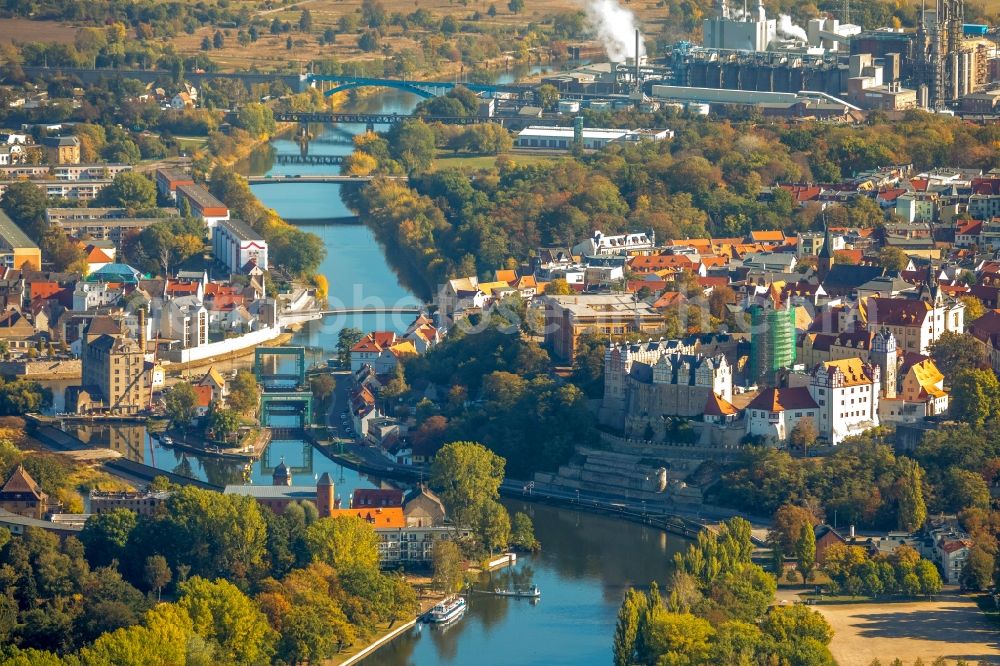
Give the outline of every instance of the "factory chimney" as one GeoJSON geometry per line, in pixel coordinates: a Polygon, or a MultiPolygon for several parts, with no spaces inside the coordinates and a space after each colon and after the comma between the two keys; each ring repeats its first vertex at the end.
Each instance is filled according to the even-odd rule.
{"type": "Polygon", "coordinates": [[[635,33],[634,67],[634,83],[637,89],[639,88],[640,76],[640,32],[636,28],[635,33]]]}
{"type": "Polygon", "coordinates": [[[146,349],[146,324],[145,315],[146,317],[145,309],[141,308],[137,312],[138,342],[140,353],[145,353],[146,349]]]}

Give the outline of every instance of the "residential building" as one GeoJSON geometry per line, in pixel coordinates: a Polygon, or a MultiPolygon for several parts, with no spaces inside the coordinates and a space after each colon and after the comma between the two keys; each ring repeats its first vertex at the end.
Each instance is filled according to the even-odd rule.
{"type": "Polygon", "coordinates": [[[178,340],[182,349],[188,349],[209,344],[209,312],[198,295],[187,295],[163,300],[162,307],[158,313],[160,337],[178,340]]]}
{"type": "Polygon", "coordinates": [[[769,387],[762,390],[747,406],[745,411],[746,417],[747,436],[763,438],[768,441],[785,442],[799,423],[809,418],[818,433],[819,425],[819,407],[807,387],[797,387],[785,388],[769,387]]]}
{"type": "Polygon", "coordinates": [[[45,156],[47,162],[54,165],[75,164],[80,164],[81,158],[80,139],[75,136],[50,136],[42,139],[41,143],[45,156]]]}
{"type": "Polygon", "coordinates": [[[820,437],[834,446],[847,437],[860,434],[864,431],[879,425],[879,391],[881,378],[879,366],[869,364],[858,358],[821,363],[814,369],[809,387],[809,392],[818,406],[819,418],[816,425],[820,437]]]}
{"type": "Polygon", "coordinates": [[[352,372],[358,372],[364,364],[370,366],[376,373],[381,375],[388,374],[394,370],[400,358],[417,354],[417,349],[413,342],[392,332],[378,331],[369,333],[364,337],[350,350],[350,365],[352,372]]]}
{"type": "Polygon", "coordinates": [[[545,312],[545,343],[559,360],[570,361],[575,357],[576,344],[580,334],[589,333],[605,338],[637,332],[653,334],[664,327],[664,315],[649,304],[632,296],[617,294],[601,294],[597,295],[563,295],[543,296],[540,300],[545,312]]]}
{"type": "Polygon", "coordinates": [[[182,184],[175,187],[176,198],[179,209],[186,201],[192,215],[202,219],[210,229],[214,228],[220,221],[229,219],[230,215],[229,210],[226,205],[213,196],[202,185],[196,184],[189,185],[182,184]]]}
{"type": "Polygon", "coordinates": [[[141,516],[149,517],[155,515],[159,509],[168,500],[172,493],[168,491],[155,491],[151,490],[137,491],[114,491],[106,492],[91,490],[89,494],[90,513],[95,514],[100,514],[119,509],[124,509],[132,511],[141,516]]]}
{"type": "MultiPolygon", "coordinates": [[[[150,400],[150,391],[147,385],[146,350],[145,335],[140,335],[138,341],[128,337],[121,320],[106,316],[93,317],[81,341],[82,382],[80,387],[72,387],[75,401],[67,400],[67,408],[72,403],[78,413],[105,411],[115,414],[135,414],[147,408],[150,400]]],[[[145,318],[144,312],[140,310],[139,318],[143,323],[145,318]]],[[[144,330],[144,324],[139,325],[140,330],[144,330]]]]}
{"type": "Polygon", "coordinates": [[[404,516],[408,527],[437,527],[443,525],[446,515],[443,503],[439,497],[421,483],[419,486],[409,491],[403,499],[404,516]]]}
{"type": "Polygon", "coordinates": [[[218,221],[212,232],[213,255],[232,273],[248,273],[254,266],[264,271],[268,270],[268,244],[261,235],[247,224],[239,220],[229,219],[223,219],[218,221]]]}
{"type": "Polygon", "coordinates": [[[926,355],[929,351],[929,345],[946,332],[964,333],[964,304],[959,300],[944,299],[936,282],[929,289],[934,293],[923,299],[909,298],[869,298],[863,303],[868,329],[873,332],[885,327],[895,336],[898,347],[906,352],[913,352],[926,355]]]}
{"type": "MultiPolygon", "coordinates": [[[[92,200],[106,187],[113,181],[109,178],[101,178],[76,181],[44,180],[30,181],[44,191],[49,198],[71,199],[83,202],[92,200]]],[[[0,198],[11,184],[23,181],[13,180],[0,181],[0,198]]]]}
{"type": "Polygon", "coordinates": [[[158,190],[163,197],[176,201],[177,199],[177,187],[184,185],[193,186],[195,183],[191,175],[179,169],[171,167],[161,167],[156,170],[155,179],[158,190]]]}
{"type": "MultiPolygon", "coordinates": [[[[818,232],[800,232],[798,235],[798,241],[796,247],[796,252],[799,257],[808,256],[818,256],[824,246],[826,234],[818,232]]],[[[844,250],[846,247],[844,236],[838,234],[832,237],[832,251],[844,250]]]]}
{"type": "Polygon", "coordinates": [[[574,246],[572,251],[574,255],[586,256],[621,255],[649,253],[656,248],[655,233],[651,231],[647,232],[640,232],[610,236],[606,236],[598,229],[592,237],[574,246]]]}
{"type": "Polygon", "coordinates": [[[944,375],[929,357],[901,368],[899,388],[891,398],[883,397],[880,402],[880,420],[887,423],[916,422],[928,417],[947,413],[950,397],[944,386],[944,375]]]}
{"type": "Polygon", "coordinates": [[[110,219],[95,218],[91,219],[59,219],[53,222],[68,235],[78,238],[86,237],[95,240],[109,241],[120,247],[122,242],[128,234],[139,232],[163,219],[159,218],[116,218],[110,219]]]}
{"type": "Polygon", "coordinates": [[[0,490],[0,508],[13,514],[39,520],[43,519],[50,509],[50,498],[40,487],[22,465],[18,464],[8,476],[0,490]]]}
{"type": "Polygon", "coordinates": [[[39,248],[4,212],[0,210],[0,265],[9,268],[13,268],[33,270],[41,270],[41,253],[39,248]]]}

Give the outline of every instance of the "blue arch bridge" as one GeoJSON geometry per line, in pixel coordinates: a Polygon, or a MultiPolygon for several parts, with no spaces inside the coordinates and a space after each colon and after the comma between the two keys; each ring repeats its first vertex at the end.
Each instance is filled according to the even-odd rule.
{"type": "Polygon", "coordinates": [[[462,86],[473,92],[492,97],[500,93],[508,93],[522,96],[534,92],[531,86],[519,84],[490,84],[411,80],[335,75],[310,74],[300,76],[302,87],[320,87],[326,96],[352,89],[366,87],[378,87],[394,89],[412,93],[424,98],[431,98],[446,94],[455,87],[462,86]]]}

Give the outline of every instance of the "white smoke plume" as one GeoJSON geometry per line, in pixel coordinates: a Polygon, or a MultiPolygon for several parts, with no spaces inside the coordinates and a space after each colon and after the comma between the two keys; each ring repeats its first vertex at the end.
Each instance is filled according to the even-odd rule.
{"type": "MultiPolygon", "coordinates": [[[[627,59],[635,57],[635,18],[632,12],[620,6],[616,0],[588,0],[585,8],[588,21],[597,34],[598,39],[602,43],[611,62],[623,62],[627,59]]],[[[640,35],[639,50],[639,57],[645,55],[645,49],[643,40],[640,35]]]]}
{"type": "Polygon", "coordinates": [[[791,17],[784,14],[780,14],[777,28],[777,32],[781,35],[801,41],[808,41],[808,36],[805,30],[793,23],[791,17]]]}

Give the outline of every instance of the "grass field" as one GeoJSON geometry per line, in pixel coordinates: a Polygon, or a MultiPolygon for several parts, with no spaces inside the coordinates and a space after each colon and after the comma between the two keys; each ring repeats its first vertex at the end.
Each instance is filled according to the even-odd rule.
{"type": "MultiPolygon", "coordinates": [[[[474,170],[489,169],[495,166],[497,156],[479,156],[455,155],[448,153],[439,153],[435,160],[435,164],[438,169],[451,168],[467,170],[474,170]]],[[[562,157],[558,155],[514,153],[507,156],[516,164],[525,165],[556,161],[562,157]]]]}
{"type": "Polygon", "coordinates": [[[23,43],[36,41],[48,42],[73,43],[77,29],[76,27],[51,21],[36,21],[18,18],[7,18],[0,20],[0,42],[10,43],[15,42],[23,43]]]}
{"type": "Polygon", "coordinates": [[[881,603],[820,605],[811,607],[825,616],[835,631],[831,650],[839,666],[868,666],[876,658],[886,665],[897,657],[909,666],[919,657],[928,665],[937,657],[945,657],[950,665],[961,659],[974,663],[1000,664],[1000,637],[994,625],[985,617],[971,598],[950,595],[930,602],[881,603]]]}

